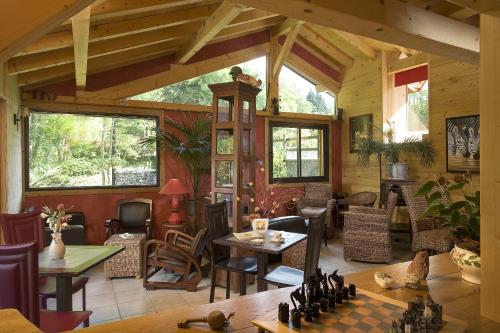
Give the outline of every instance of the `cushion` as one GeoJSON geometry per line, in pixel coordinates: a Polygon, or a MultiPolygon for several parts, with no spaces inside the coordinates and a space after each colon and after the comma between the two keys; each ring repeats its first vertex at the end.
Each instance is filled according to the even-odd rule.
{"type": "Polygon", "coordinates": [[[327,208],[323,207],[320,207],[306,206],[300,212],[302,216],[309,217],[315,217],[319,216],[323,213],[327,211],[327,208]]]}

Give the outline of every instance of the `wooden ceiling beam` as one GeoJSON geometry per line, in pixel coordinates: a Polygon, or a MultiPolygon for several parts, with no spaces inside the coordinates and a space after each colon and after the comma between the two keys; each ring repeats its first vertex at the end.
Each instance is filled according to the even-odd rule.
{"type": "MultiPolygon", "coordinates": [[[[303,25],[304,21],[296,21],[294,25],[290,27],[285,40],[279,51],[272,69],[272,73],[273,77],[278,77],[282,67],[284,64],[300,31],[303,25]]],[[[280,30],[279,26],[277,30],[280,30]]]]}
{"type": "Polygon", "coordinates": [[[371,1],[361,0],[314,0],[291,0],[285,1],[263,0],[230,0],[234,2],[260,9],[274,11],[279,14],[292,18],[364,36],[389,43],[443,56],[465,62],[477,64],[479,60],[479,32],[478,28],[420,8],[408,5],[398,0],[371,1]]]}
{"type": "Polygon", "coordinates": [[[85,94],[90,98],[95,98],[118,99],[129,97],[156,89],[191,78],[221,69],[225,68],[233,64],[238,64],[263,56],[269,52],[269,43],[265,43],[258,45],[249,47],[244,49],[194,63],[186,65],[174,66],[169,70],[153,75],[97,91],[85,94]]]}
{"type": "Polygon", "coordinates": [[[365,42],[360,36],[352,34],[347,32],[336,30],[335,29],[335,33],[339,36],[345,41],[365,56],[371,59],[375,59],[377,55],[375,49],[374,49],[365,42]]]}
{"type": "Polygon", "coordinates": [[[301,29],[300,35],[323,51],[328,54],[340,64],[345,67],[348,68],[352,67],[354,63],[354,59],[341,50],[337,47],[330,43],[327,36],[325,35],[325,31],[320,31],[310,25],[305,24],[302,30],[301,29]]]}
{"type": "MultiPolygon", "coordinates": [[[[90,43],[88,51],[88,56],[90,59],[114,53],[172,40],[184,40],[197,31],[197,26],[190,24],[185,25],[144,32],[106,40],[90,43]]],[[[9,74],[13,75],[49,67],[72,63],[74,58],[74,52],[72,47],[67,48],[12,58],[8,63],[9,74]]]]}
{"type": "Polygon", "coordinates": [[[298,20],[291,18],[287,18],[287,19],[274,29],[273,30],[273,36],[278,37],[286,34],[294,27],[295,27],[298,21],[298,20]]]}
{"type": "Polygon", "coordinates": [[[232,21],[226,26],[226,28],[230,27],[234,27],[243,24],[251,23],[252,22],[256,22],[271,18],[278,17],[279,15],[275,13],[267,11],[265,11],[257,9],[252,9],[254,10],[249,10],[245,11],[240,14],[232,21]]]}
{"type": "Polygon", "coordinates": [[[228,39],[232,38],[237,37],[251,33],[268,29],[279,24],[283,22],[284,18],[279,16],[275,16],[261,20],[242,24],[235,26],[231,26],[227,27],[220,32],[217,36],[213,38],[211,42],[217,42],[228,39]]]}
{"type": "Polygon", "coordinates": [[[224,0],[218,7],[204,22],[194,37],[192,41],[181,50],[177,57],[177,62],[181,64],[185,63],[190,59],[204,46],[243,11],[244,7],[224,0]]]}
{"type": "Polygon", "coordinates": [[[328,54],[324,52],[319,48],[301,36],[299,35],[296,40],[296,44],[297,43],[302,47],[319,59],[333,68],[337,71],[340,72],[342,68],[345,68],[341,65],[334,59],[328,54]]]}
{"type": "MultiPolygon", "coordinates": [[[[207,5],[193,8],[179,10],[153,15],[141,17],[104,24],[93,26],[90,27],[90,42],[119,37],[132,34],[170,27],[182,25],[189,23],[202,21],[211,15],[215,8],[215,6],[207,5]]],[[[73,41],[71,31],[60,32],[49,34],[38,41],[25,48],[17,55],[24,55],[47,51],[60,48],[69,47],[73,46],[73,41]]]]}
{"type": "Polygon", "coordinates": [[[457,20],[464,20],[469,18],[473,16],[478,14],[478,12],[472,9],[468,8],[461,8],[461,9],[454,12],[449,15],[449,17],[450,17],[457,20]]]}
{"type": "MultiPolygon", "coordinates": [[[[168,54],[172,54],[177,48],[177,43],[167,42],[156,44],[112,54],[93,59],[89,59],[88,64],[88,74],[93,74],[102,71],[127,65],[133,63],[141,61],[152,56],[158,56],[168,54]]],[[[35,71],[24,73],[18,75],[18,86],[35,85],[44,85],[49,82],[53,82],[71,78],[74,74],[75,68],[73,64],[67,64],[59,66],[51,67],[35,71]]]]}
{"type": "Polygon", "coordinates": [[[458,5],[466,8],[471,9],[479,13],[480,12],[482,13],[495,10],[500,9],[500,1],[496,0],[447,0],[447,1],[458,5]]]}
{"type": "Polygon", "coordinates": [[[28,0],[22,1],[6,1],[2,2],[2,9],[0,12],[0,22],[2,22],[2,29],[0,29],[0,63],[3,63],[20,51],[25,47],[43,36],[55,28],[63,22],[93,3],[96,0],[54,0],[50,1],[28,0]]]}
{"type": "Polygon", "coordinates": [[[387,66],[387,70],[388,74],[392,74],[410,69],[418,67],[425,65],[429,63],[429,55],[424,53],[420,53],[418,54],[401,59],[397,59],[393,61],[388,62],[387,66]]]}
{"type": "Polygon", "coordinates": [[[89,37],[90,17],[90,7],[86,8],[72,18],[72,28],[74,44],[75,77],[77,90],[85,90],[87,71],[89,37]]]}

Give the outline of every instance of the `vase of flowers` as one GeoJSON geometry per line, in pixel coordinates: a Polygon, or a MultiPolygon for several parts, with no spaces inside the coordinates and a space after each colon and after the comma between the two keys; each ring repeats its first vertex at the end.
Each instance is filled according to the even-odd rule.
{"type": "Polygon", "coordinates": [[[41,218],[46,219],[46,223],[50,226],[49,227],[52,231],[52,239],[51,243],[49,247],[49,255],[50,259],[60,259],[64,258],[65,252],[65,247],[64,243],[62,239],[62,230],[66,227],[68,222],[72,216],[69,214],[67,214],[68,209],[62,204],[58,204],[56,209],[52,209],[45,205],[42,209],[41,218]]]}

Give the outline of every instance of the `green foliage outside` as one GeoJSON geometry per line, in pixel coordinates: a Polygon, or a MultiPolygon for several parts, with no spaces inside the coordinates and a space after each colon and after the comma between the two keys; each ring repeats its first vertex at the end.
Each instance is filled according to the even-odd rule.
{"type": "Polygon", "coordinates": [[[115,117],[36,112],[32,112],[29,121],[29,188],[109,186],[115,185],[116,174],[122,172],[134,173],[147,171],[153,174],[154,181],[150,184],[132,183],[126,185],[155,185],[157,164],[156,147],[144,147],[139,144],[140,140],[156,130],[156,119],[115,117]]]}
{"type": "MultiPolygon", "coordinates": [[[[170,103],[203,105],[211,105],[212,101],[212,94],[208,86],[210,84],[214,84],[233,81],[229,73],[231,67],[226,68],[183,81],[158,89],[139,95],[132,97],[132,99],[150,101],[154,101],[170,103]]],[[[263,82],[260,87],[262,90],[257,96],[256,106],[258,110],[265,108],[266,104],[266,58],[262,57],[236,66],[242,67],[243,73],[251,75],[263,82]]]]}
{"type": "Polygon", "coordinates": [[[429,112],[428,89],[428,83],[426,83],[420,88],[415,91],[407,90],[408,123],[407,127],[409,131],[419,131],[428,130],[429,118],[429,112]]]}

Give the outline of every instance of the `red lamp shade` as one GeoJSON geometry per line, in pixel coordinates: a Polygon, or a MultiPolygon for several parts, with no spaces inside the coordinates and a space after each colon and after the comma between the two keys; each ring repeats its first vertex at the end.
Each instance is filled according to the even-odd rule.
{"type": "Polygon", "coordinates": [[[158,192],[161,194],[168,195],[172,195],[172,199],[171,204],[172,208],[171,210],[171,214],[168,219],[169,224],[179,224],[183,222],[179,213],[179,200],[178,195],[182,195],[190,193],[189,191],[183,183],[178,179],[170,179],[163,188],[158,192]]]}
{"type": "Polygon", "coordinates": [[[160,191],[159,194],[172,195],[180,195],[187,194],[190,192],[189,191],[183,183],[178,179],[170,179],[166,184],[160,191]]]}

